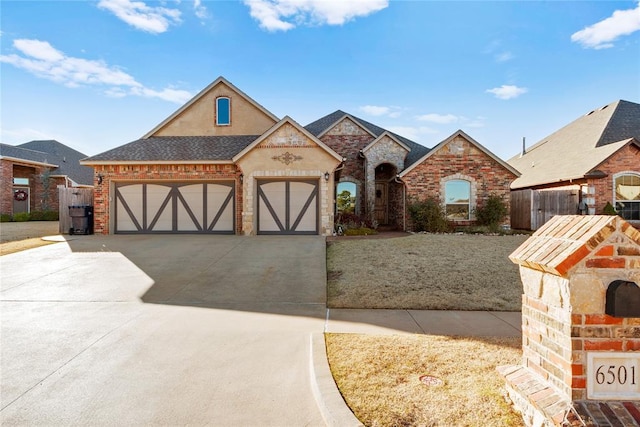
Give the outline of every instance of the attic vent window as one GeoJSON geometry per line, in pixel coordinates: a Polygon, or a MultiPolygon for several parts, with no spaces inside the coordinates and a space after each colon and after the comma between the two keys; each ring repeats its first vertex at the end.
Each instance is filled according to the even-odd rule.
{"type": "Polygon", "coordinates": [[[230,98],[226,97],[220,97],[216,99],[216,109],[215,113],[216,121],[216,125],[221,126],[226,126],[230,125],[231,112],[230,107],[230,98]]]}
{"type": "Polygon", "coordinates": [[[605,310],[606,314],[615,317],[640,317],[640,288],[636,283],[622,280],[616,280],[609,285],[606,294],[606,303],[605,310]]]}

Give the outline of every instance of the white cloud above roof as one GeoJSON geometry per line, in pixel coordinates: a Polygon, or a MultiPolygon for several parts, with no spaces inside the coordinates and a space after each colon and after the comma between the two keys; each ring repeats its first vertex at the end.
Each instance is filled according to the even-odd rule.
{"type": "Polygon", "coordinates": [[[459,117],[452,114],[444,114],[430,113],[422,115],[415,117],[420,121],[425,121],[440,124],[448,124],[456,122],[459,120],[459,117]]]}
{"type": "MultiPolygon", "coordinates": [[[[180,24],[181,20],[181,12],[177,9],[173,9],[162,7],[153,7],[149,6],[142,1],[122,0],[99,0],[98,7],[109,11],[126,23],[140,30],[156,34],[162,33],[167,31],[170,25],[180,24]]],[[[196,0],[195,8],[198,14],[199,1],[196,0]]]]}
{"type": "Polygon", "coordinates": [[[635,9],[617,10],[609,17],[583,29],[571,35],[571,41],[578,43],[586,48],[601,49],[610,48],[614,46],[613,42],[622,36],[629,35],[640,30],[640,1],[635,9]]]}
{"type": "Polygon", "coordinates": [[[359,107],[359,110],[363,112],[368,115],[377,117],[382,116],[387,116],[391,118],[395,118],[399,117],[402,113],[400,112],[401,108],[393,106],[390,107],[386,106],[382,106],[366,105],[359,107]]]}
{"type": "Polygon", "coordinates": [[[158,91],[146,87],[140,83],[132,76],[117,67],[110,66],[101,60],[91,60],[68,56],[52,46],[49,42],[32,39],[15,39],[12,46],[24,56],[16,54],[0,55],[0,62],[13,65],[41,78],[47,79],[64,85],[68,87],[91,86],[108,86],[104,94],[114,97],[120,97],[131,95],[160,99],[181,104],[190,99],[192,95],[188,91],[166,88],[158,91]]]}
{"type": "Polygon", "coordinates": [[[520,87],[513,85],[502,85],[502,86],[486,90],[487,93],[492,93],[495,97],[499,99],[506,100],[516,98],[525,93],[529,90],[526,88],[520,87]]]}
{"type": "Polygon", "coordinates": [[[380,11],[388,6],[388,0],[352,0],[348,1],[340,0],[244,0],[245,4],[249,7],[251,16],[258,21],[261,28],[270,31],[286,31],[294,28],[299,25],[341,25],[358,17],[362,17],[380,11]]]}

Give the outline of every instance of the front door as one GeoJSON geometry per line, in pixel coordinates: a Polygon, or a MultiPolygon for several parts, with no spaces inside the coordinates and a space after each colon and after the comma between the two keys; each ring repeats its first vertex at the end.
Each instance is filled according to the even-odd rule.
{"type": "Polygon", "coordinates": [[[13,187],[13,214],[20,213],[25,213],[29,212],[29,200],[30,192],[28,187],[13,187]]]}
{"type": "Polygon", "coordinates": [[[383,181],[376,181],[375,186],[375,196],[374,217],[375,221],[380,225],[388,224],[388,183],[383,181]]]}

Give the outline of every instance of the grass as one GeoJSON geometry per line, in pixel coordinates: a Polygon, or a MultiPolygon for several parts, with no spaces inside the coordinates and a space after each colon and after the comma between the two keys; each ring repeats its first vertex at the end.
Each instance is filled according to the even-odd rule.
{"type": "Polygon", "coordinates": [[[519,363],[521,354],[521,338],[465,338],[418,335],[377,336],[372,335],[326,334],[328,360],[335,380],[346,402],[357,418],[366,426],[523,426],[522,418],[511,409],[500,392],[504,382],[495,370],[496,366],[519,363]],[[429,386],[420,381],[422,375],[430,375],[442,380],[445,384],[438,386],[429,386]]]}
{"type": "Polygon", "coordinates": [[[5,255],[39,247],[55,243],[57,242],[41,240],[43,238],[31,238],[29,239],[0,243],[0,256],[5,255]]]}
{"type": "Polygon", "coordinates": [[[529,236],[517,235],[494,236],[461,234],[418,234],[406,237],[387,239],[341,240],[330,242],[327,249],[328,289],[327,305],[331,308],[439,309],[446,310],[481,310],[520,311],[522,287],[517,266],[507,258],[529,236]]]}

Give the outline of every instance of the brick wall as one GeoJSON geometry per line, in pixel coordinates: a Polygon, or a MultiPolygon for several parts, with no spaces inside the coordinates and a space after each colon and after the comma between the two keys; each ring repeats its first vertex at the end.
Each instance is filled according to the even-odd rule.
{"type": "Polygon", "coordinates": [[[94,186],[94,233],[99,234],[110,234],[110,220],[112,196],[112,183],[116,181],[135,181],[158,180],[170,181],[211,180],[232,180],[236,182],[235,188],[236,206],[236,234],[242,233],[242,187],[239,182],[240,170],[234,165],[199,164],[171,165],[161,164],[157,165],[149,164],[142,165],[100,165],[94,166],[95,171],[94,186]],[[102,176],[102,183],[98,184],[98,175],[102,176]]]}
{"type": "Polygon", "coordinates": [[[58,185],[65,185],[65,178],[49,178],[48,188],[45,192],[45,177],[49,169],[41,166],[29,166],[6,160],[2,160],[0,164],[0,213],[13,214],[13,178],[29,178],[29,208],[31,212],[48,210],[53,211],[58,211],[58,185]]]}
{"type": "Polygon", "coordinates": [[[614,182],[614,175],[620,172],[624,172],[633,171],[640,174],[640,149],[632,145],[628,145],[617,152],[610,158],[596,168],[608,175],[604,178],[588,180],[588,185],[595,189],[595,214],[601,214],[605,206],[608,202],[613,204],[614,182]]]}
{"type": "MultiPolygon", "coordinates": [[[[492,193],[501,196],[508,208],[510,189],[510,184],[517,177],[489,156],[459,135],[449,144],[454,144],[458,149],[449,149],[446,144],[421,164],[416,166],[408,173],[403,178],[407,186],[407,194],[408,200],[414,199],[421,200],[432,197],[443,202],[444,195],[441,183],[444,179],[459,174],[463,174],[473,180],[472,185],[472,194],[474,190],[477,196],[475,206],[472,204],[471,209],[480,208],[492,193]]],[[[504,222],[509,223],[509,216],[504,222]]]]}

